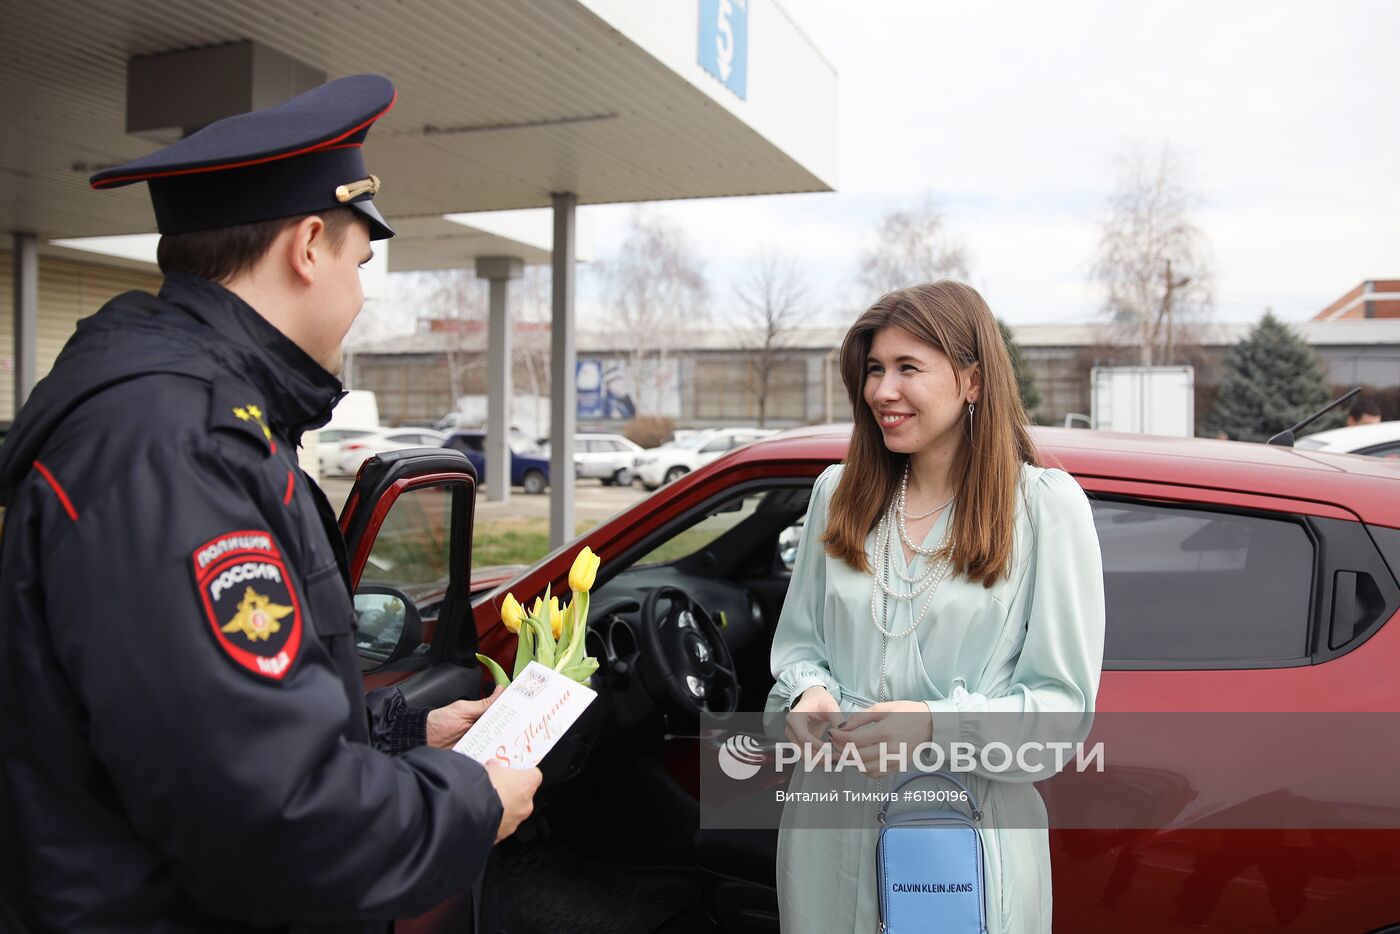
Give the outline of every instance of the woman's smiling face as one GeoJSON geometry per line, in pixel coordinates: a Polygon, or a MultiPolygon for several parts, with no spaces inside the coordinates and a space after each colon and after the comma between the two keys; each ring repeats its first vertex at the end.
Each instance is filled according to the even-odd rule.
{"type": "MultiPolygon", "coordinates": [[[[967,372],[960,384],[959,378],[947,356],[936,347],[920,340],[902,328],[890,325],[875,333],[866,363],[864,398],[881,430],[886,448],[897,453],[914,453],[939,442],[960,441],[967,403],[976,401],[978,381],[967,372]]],[[[975,373],[975,364],[967,370],[975,373]]]]}

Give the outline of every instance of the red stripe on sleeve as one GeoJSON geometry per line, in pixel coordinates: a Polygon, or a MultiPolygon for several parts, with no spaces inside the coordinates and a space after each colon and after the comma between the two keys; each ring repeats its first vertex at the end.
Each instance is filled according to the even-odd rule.
{"type": "Polygon", "coordinates": [[[75,523],[78,519],[78,514],[69,497],[50,471],[40,462],[36,460],[32,464],[40,473],[55,492],[68,516],[75,523]]]}
{"type": "Polygon", "coordinates": [[[292,499],[294,488],[294,472],[289,469],[288,473],[286,490],[283,499],[284,505],[290,505],[292,499]]]}

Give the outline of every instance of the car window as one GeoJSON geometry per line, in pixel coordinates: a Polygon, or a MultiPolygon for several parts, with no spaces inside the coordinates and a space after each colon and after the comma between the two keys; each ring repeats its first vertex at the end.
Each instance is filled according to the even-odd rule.
{"type": "Polygon", "coordinates": [[[463,451],[480,452],[484,452],[484,440],[482,436],[476,435],[456,435],[452,440],[452,446],[463,451]]]}
{"type": "Polygon", "coordinates": [[[361,579],[363,583],[381,584],[398,588],[435,582],[447,579],[451,520],[451,496],[449,487],[437,486],[408,490],[395,501],[376,536],[361,579]]]}
{"type": "Polygon", "coordinates": [[[1393,442],[1393,443],[1378,445],[1366,448],[1358,452],[1367,456],[1389,459],[1400,459],[1400,442],[1393,442]]]}
{"type": "Polygon", "coordinates": [[[705,453],[722,452],[728,450],[732,445],[732,438],[728,436],[721,436],[712,439],[701,446],[698,452],[705,453]]]}
{"type": "Polygon", "coordinates": [[[680,532],[651,550],[636,563],[640,565],[670,562],[695,553],[753,514],[765,496],[766,491],[756,491],[726,501],[705,518],[680,532]]]}
{"type": "Polygon", "coordinates": [[[1107,614],[1105,660],[1109,667],[1132,668],[1136,662],[1148,667],[1228,667],[1242,663],[1253,667],[1297,663],[1308,656],[1307,638],[1314,560],[1313,542],[1301,524],[1290,520],[1160,504],[1095,499],[1093,513],[1102,553],[1107,614]]]}

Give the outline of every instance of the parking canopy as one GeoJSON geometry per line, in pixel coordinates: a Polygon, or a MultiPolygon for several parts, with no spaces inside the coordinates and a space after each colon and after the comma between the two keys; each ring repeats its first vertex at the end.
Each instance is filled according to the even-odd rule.
{"type": "MultiPolygon", "coordinates": [[[[124,163],[220,117],[277,103],[326,79],[366,72],[388,75],[398,90],[398,104],[379,121],[366,150],[367,165],[384,183],[374,203],[405,236],[389,248],[392,269],[452,268],[455,256],[493,278],[492,332],[506,335],[505,283],[519,262],[543,259],[517,250],[500,262],[477,251],[509,247],[441,217],[449,213],[552,207],[553,321],[552,377],[555,474],[569,475],[574,418],[573,273],[576,205],[832,190],[836,173],[836,73],[777,0],[501,0],[291,4],[274,0],[193,0],[154,7],[138,0],[50,0],[9,19],[0,36],[0,119],[0,228],[13,233],[12,294],[0,296],[0,338],[12,347],[13,396],[0,391],[0,420],[46,370],[72,320],[46,310],[40,287],[39,255],[93,256],[51,244],[53,240],[152,232],[155,223],[144,186],[94,194],[86,178],[104,167],[124,163]]],[[[572,486],[558,483],[552,491],[551,538],[557,546],[572,527],[572,486]]],[[[493,425],[502,425],[508,382],[503,370],[492,374],[493,425]]],[[[504,431],[495,430],[495,458],[504,458],[504,431]]],[[[508,343],[492,349],[509,361],[508,343]]]]}
{"type": "MultiPolygon", "coordinates": [[[[331,78],[373,70],[392,78],[400,100],[378,125],[366,156],[386,185],[375,201],[390,219],[460,212],[551,206],[551,192],[573,192],[580,204],[830,190],[835,181],[836,73],[774,0],[720,3],[715,0],[549,0],[545,2],[429,0],[388,4],[290,4],[273,0],[194,0],[157,7],[135,0],[112,0],[99,4],[52,0],[9,19],[0,39],[4,134],[0,134],[0,227],[48,239],[151,231],[154,219],[142,188],[94,195],[86,186],[89,173],[150,152],[155,136],[127,133],[128,110],[143,105],[128,98],[128,60],[178,50],[245,42],[254,44],[253,70],[260,50],[270,50],[331,78]],[[727,34],[700,20],[726,12],[727,34]]],[[[188,87],[179,94],[196,98],[211,89],[188,87]]]]}

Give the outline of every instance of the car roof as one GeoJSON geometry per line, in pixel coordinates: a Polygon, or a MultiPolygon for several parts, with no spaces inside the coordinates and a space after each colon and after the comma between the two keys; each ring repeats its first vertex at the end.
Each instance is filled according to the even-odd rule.
{"type": "Polygon", "coordinates": [[[1324,445],[1326,450],[1351,451],[1377,444],[1400,440],[1400,420],[1389,421],[1336,428],[1307,435],[1302,438],[1311,444],[1324,445]]]}
{"type": "MultiPolygon", "coordinates": [[[[1032,439],[1047,466],[1057,466],[1081,478],[1095,477],[1203,487],[1330,503],[1346,508],[1372,523],[1400,527],[1400,463],[1381,459],[1244,442],[1128,434],[1079,429],[1032,427],[1032,439]]],[[[812,460],[828,463],[844,459],[852,426],[848,423],[792,429],[751,443],[725,457],[725,463],[782,460],[812,460]]]]}

